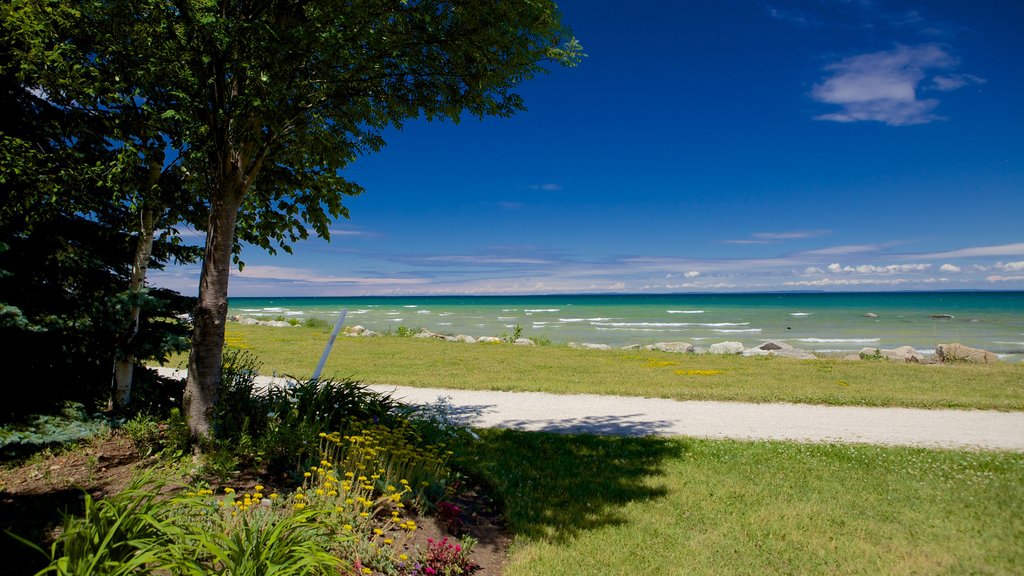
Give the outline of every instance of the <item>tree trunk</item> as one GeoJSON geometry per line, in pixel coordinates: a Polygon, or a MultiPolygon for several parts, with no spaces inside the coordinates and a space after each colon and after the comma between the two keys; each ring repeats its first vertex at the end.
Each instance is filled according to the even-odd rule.
{"type": "MultiPolygon", "coordinates": [[[[141,307],[136,299],[144,288],[154,242],[156,214],[160,209],[152,205],[156,202],[152,200],[142,200],[139,229],[132,272],[129,285],[129,291],[136,301],[131,310],[131,322],[118,344],[114,363],[112,388],[107,408],[110,411],[125,408],[130,402],[135,358],[131,351],[132,343],[139,330],[141,307]]],[[[149,160],[149,176],[143,191],[149,195],[158,184],[163,170],[164,153],[158,151],[149,160]]]]}
{"type": "Polygon", "coordinates": [[[236,184],[231,190],[215,191],[212,199],[197,304],[193,317],[192,347],[189,358],[187,382],[183,401],[186,420],[193,438],[197,441],[211,437],[212,413],[218,399],[221,377],[221,367],[228,302],[228,286],[236,220],[244,189],[241,184],[236,184]]]}
{"type": "MultiPolygon", "coordinates": [[[[124,408],[130,401],[135,358],[130,349],[132,343],[139,330],[141,306],[137,302],[131,308],[131,324],[119,346],[120,350],[114,364],[114,379],[111,397],[108,403],[108,410],[124,408]]],[[[141,217],[141,227],[137,243],[135,259],[129,287],[130,294],[138,296],[144,288],[155,235],[155,217],[152,209],[144,206],[141,217]]]]}

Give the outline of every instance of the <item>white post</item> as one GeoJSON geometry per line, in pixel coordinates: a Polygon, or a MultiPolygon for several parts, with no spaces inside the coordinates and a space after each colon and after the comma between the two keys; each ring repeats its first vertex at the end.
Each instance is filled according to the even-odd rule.
{"type": "Polygon", "coordinates": [[[347,309],[343,309],[338,319],[327,343],[325,349],[311,378],[313,380],[319,379],[330,352],[347,315],[347,309]]]}

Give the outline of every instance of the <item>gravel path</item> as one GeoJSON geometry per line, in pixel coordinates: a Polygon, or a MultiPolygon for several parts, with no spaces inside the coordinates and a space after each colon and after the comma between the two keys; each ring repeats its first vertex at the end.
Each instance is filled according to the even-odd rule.
{"type": "MultiPolygon", "coordinates": [[[[903,408],[845,407],[779,403],[767,404],[709,401],[678,401],[666,399],[589,395],[555,395],[546,393],[475,391],[374,385],[373,390],[391,393],[398,399],[411,403],[428,403],[447,396],[459,414],[475,426],[525,430],[638,436],[651,435],[715,438],[780,440],[811,442],[840,442],[950,448],[967,448],[1024,452],[1024,412],[1006,412],[975,410],[935,410],[903,408]]],[[[270,384],[273,379],[261,377],[261,383],[270,384]]],[[[159,369],[167,374],[180,371],[159,369]]]]}

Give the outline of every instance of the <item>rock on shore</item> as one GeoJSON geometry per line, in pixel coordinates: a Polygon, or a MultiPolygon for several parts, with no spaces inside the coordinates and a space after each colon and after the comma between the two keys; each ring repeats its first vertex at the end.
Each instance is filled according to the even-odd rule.
{"type": "Polygon", "coordinates": [[[903,346],[893,349],[885,349],[864,347],[859,354],[860,359],[868,358],[881,357],[891,361],[899,362],[920,363],[929,363],[929,359],[910,346],[903,346]]]}
{"type": "Polygon", "coordinates": [[[940,362],[948,363],[953,362],[982,363],[994,363],[999,362],[999,357],[995,354],[986,350],[973,348],[957,343],[939,344],[936,348],[936,356],[940,362]]]}

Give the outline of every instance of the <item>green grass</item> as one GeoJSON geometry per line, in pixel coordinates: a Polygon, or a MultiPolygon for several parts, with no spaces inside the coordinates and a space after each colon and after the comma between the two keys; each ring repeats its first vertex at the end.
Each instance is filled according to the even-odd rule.
{"type": "Polygon", "coordinates": [[[1020,574],[1024,560],[1024,455],[839,445],[574,436],[506,431],[483,431],[483,441],[466,456],[466,465],[493,485],[503,502],[515,539],[506,575],[709,574],[1020,574]]]}
{"type": "MultiPolygon", "coordinates": [[[[850,362],[830,359],[802,361],[766,357],[754,358],[711,355],[684,355],[647,351],[602,351],[574,350],[559,346],[523,347],[501,344],[467,344],[398,337],[355,338],[339,337],[324,371],[324,377],[352,377],[371,383],[463,389],[607,394],[671,398],[683,400],[723,400],[761,402],[794,402],[815,404],[1024,410],[1024,364],[926,366],[875,361],[850,362]],[[689,370],[719,370],[722,374],[689,374],[689,370]]],[[[308,377],[321,354],[329,333],[324,330],[304,328],[279,328],[230,324],[227,331],[229,346],[243,347],[261,358],[263,372],[308,377]]],[[[185,362],[178,356],[171,365],[185,362]]]]}

